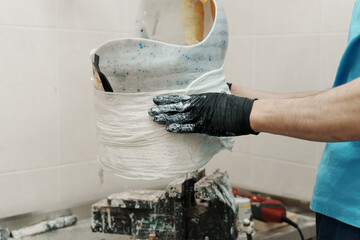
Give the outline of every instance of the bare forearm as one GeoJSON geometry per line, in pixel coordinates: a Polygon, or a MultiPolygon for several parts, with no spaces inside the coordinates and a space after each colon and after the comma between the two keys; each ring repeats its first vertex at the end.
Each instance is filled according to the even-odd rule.
{"type": "Polygon", "coordinates": [[[249,88],[243,87],[236,85],[233,84],[231,88],[231,93],[236,96],[245,97],[253,99],[255,98],[262,99],[279,99],[296,98],[305,97],[315,95],[323,91],[314,91],[306,92],[292,93],[288,94],[274,93],[256,90],[249,88]]]}
{"type": "Polygon", "coordinates": [[[296,98],[280,98],[276,99],[272,98],[262,99],[255,101],[250,117],[250,123],[253,130],[259,132],[264,132],[282,135],[316,141],[325,141],[327,142],[360,140],[360,78],[349,83],[333,89],[304,97],[296,98]]]}

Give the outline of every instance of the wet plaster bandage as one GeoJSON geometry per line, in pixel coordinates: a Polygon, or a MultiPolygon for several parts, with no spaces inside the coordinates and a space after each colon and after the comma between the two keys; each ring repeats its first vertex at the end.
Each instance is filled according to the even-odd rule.
{"type": "Polygon", "coordinates": [[[119,176],[131,179],[153,179],[170,177],[195,171],[202,167],[217,153],[226,148],[231,149],[233,145],[233,138],[223,138],[213,137],[201,134],[175,134],[166,132],[163,125],[155,124],[147,112],[150,107],[155,105],[152,102],[153,97],[165,94],[191,94],[207,92],[229,92],[222,69],[218,69],[205,74],[191,84],[184,90],[164,91],[141,93],[112,93],[95,90],[95,102],[98,144],[99,148],[98,159],[104,168],[119,176]]]}
{"type": "MultiPolygon", "coordinates": [[[[153,97],[165,94],[192,94],[208,92],[229,92],[224,75],[223,67],[227,46],[228,38],[226,17],[220,0],[208,1],[204,8],[209,10],[204,12],[205,19],[212,19],[210,2],[214,2],[215,18],[211,28],[205,39],[198,43],[190,46],[173,44],[162,42],[160,36],[165,36],[160,31],[167,21],[170,14],[167,8],[180,12],[182,0],[168,1],[144,0],[142,5],[146,8],[137,19],[139,34],[142,38],[118,39],[108,41],[99,48],[90,52],[94,69],[95,102],[98,146],[98,159],[104,169],[127,179],[154,179],[171,177],[197,170],[202,167],[217,153],[225,148],[231,149],[233,145],[233,138],[224,138],[212,137],[201,134],[175,134],[166,132],[165,127],[154,123],[148,113],[149,108],[154,106],[153,97]],[[146,16],[153,16],[150,21],[146,21],[146,16]],[[158,38],[156,40],[146,38],[158,38]]],[[[175,29],[170,22],[167,35],[171,35],[171,30],[175,29]]],[[[179,21],[181,26],[181,14],[179,14],[179,21]]]]}

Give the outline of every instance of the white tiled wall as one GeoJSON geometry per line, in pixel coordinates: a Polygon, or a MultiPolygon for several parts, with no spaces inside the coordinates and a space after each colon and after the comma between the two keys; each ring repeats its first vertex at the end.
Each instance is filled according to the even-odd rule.
{"type": "MultiPolygon", "coordinates": [[[[27,0],[0,0],[0,103],[0,181],[1,191],[0,218],[40,210],[59,208],[93,201],[110,193],[133,187],[144,187],[143,181],[130,182],[105,174],[105,183],[100,185],[97,175],[98,168],[95,158],[95,140],[94,117],[90,79],[91,73],[89,50],[112,38],[127,36],[131,30],[132,18],[137,10],[137,0],[27,0]]],[[[341,54],[345,47],[348,27],[354,0],[223,0],[227,12],[231,37],[226,63],[226,73],[229,81],[244,86],[279,92],[324,89],[331,86],[341,54]]],[[[228,170],[234,185],[309,200],[311,196],[316,169],[324,145],[265,134],[257,136],[239,137],[233,153],[223,152],[208,164],[210,169],[220,167],[228,170]]],[[[145,183],[145,187],[156,188],[165,184],[166,180],[145,183]]]]}

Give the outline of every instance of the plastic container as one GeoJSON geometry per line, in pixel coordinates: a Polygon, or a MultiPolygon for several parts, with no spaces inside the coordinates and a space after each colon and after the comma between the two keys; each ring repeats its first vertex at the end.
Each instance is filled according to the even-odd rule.
{"type": "Polygon", "coordinates": [[[239,222],[243,222],[244,219],[250,219],[252,213],[251,210],[251,206],[250,199],[248,198],[240,197],[236,197],[236,199],[235,200],[238,206],[238,218],[239,222]]]}

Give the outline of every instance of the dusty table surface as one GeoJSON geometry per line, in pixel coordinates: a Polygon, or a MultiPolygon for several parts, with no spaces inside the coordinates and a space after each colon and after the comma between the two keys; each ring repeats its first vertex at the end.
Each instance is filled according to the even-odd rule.
{"type": "MultiPolygon", "coordinates": [[[[129,240],[132,238],[129,236],[118,235],[95,233],[91,232],[90,227],[91,223],[91,219],[86,219],[78,222],[73,226],[45,233],[30,237],[22,238],[24,240],[80,240],[129,240]]],[[[301,239],[296,229],[290,226],[286,226],[266,233],[259,232],[255,232],[253,236],[253,240],[296,240],[301,239]]],[[[315,219],[316,218],[302,215],[299,215],[298,219],[298,223],[303,232],[305,239],[315,239],[315,219]]],[[[239,240],[247,239],[245,236],[239,236],[239,240]]]]}

